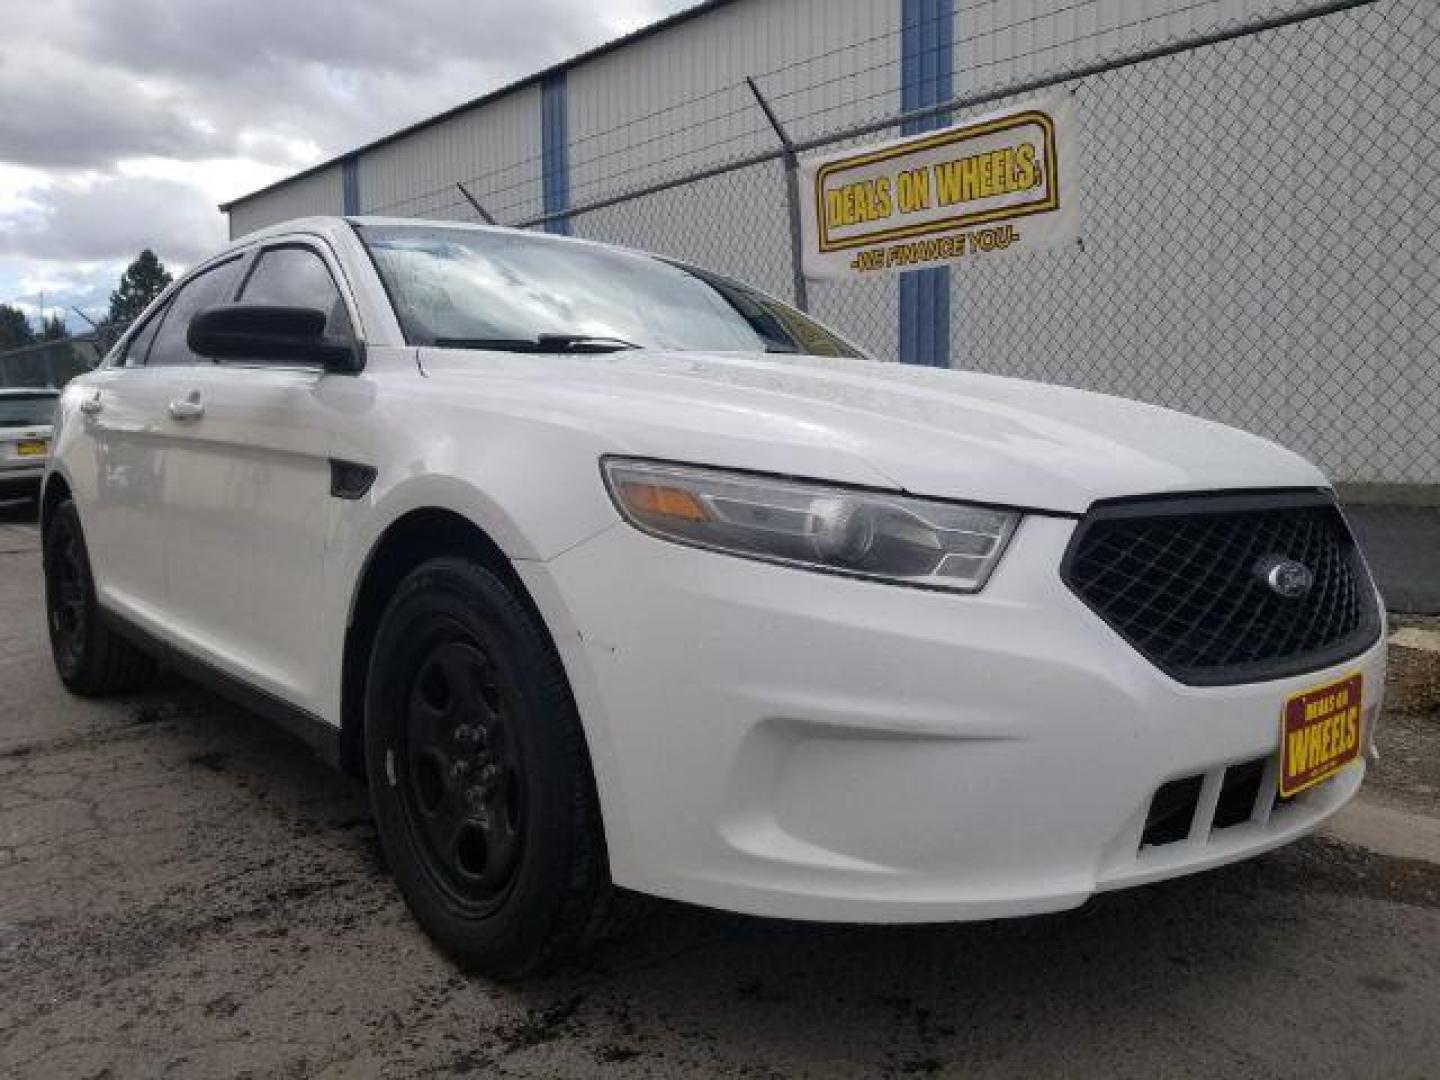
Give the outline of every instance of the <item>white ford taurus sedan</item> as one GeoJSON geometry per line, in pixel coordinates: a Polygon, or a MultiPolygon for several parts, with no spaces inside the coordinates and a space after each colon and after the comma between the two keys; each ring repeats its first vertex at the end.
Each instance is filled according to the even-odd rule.
{"type": "Polygon", "coordinates": [[[1324,476],[1301,458],[1257,437],[1141,403],[1009,379],[877,363],[799,311],[718,275],[642,253],[532,233],[414,221],[324,218],[295,222],[246,237],[176,282],[95,371],[65,389],[42,503],[48,618],[59,677],[80,695],[134,688],[159,662],[193,673],[283,723],[367,781],[385,854],[418,921],[463,964],[506,977],[527,973],[593,936],[625,889],[772,917],[883,922],[981,919],[1071,908],[1096,892],[1197,871],[1275,847],[1310,830],[1353,796],[1361,782],[1384,684],[1383,609],[1324,476]]]}

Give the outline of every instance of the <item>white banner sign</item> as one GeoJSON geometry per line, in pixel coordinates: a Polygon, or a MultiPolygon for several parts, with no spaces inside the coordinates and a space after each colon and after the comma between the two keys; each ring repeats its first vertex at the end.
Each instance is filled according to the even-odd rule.
{"type": "Polygon", "coordinates": [[[854,278],[992,256],[999,253],[1050,248],[1073,242],[1078,233],[1070,95],[1057,95],[943,129],[802,161],[800,171],[804,275],[819,279],[854,278]]]}

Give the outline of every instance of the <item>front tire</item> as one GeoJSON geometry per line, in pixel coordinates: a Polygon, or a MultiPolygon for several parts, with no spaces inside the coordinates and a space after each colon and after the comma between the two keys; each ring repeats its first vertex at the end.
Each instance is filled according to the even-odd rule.
{"type": "Polygon", "coordinates": [[[593,778],[580,723],[558,656],[537,617],[498,577],[475,563],[447,556],[421,564],[399,586],[379,624],[367,678],[365,744],[369,791],[383,849],[405,900],[423,927],[461,966],[501,978],[517,978],[542,968],[586,942],[610,896],[593,778]]]}
{"type": "Polygon", "coordinates": [[[54,665],[65,687],[78,695],[92,697],[140,689],[152,679],[157,669],[153,659],[105,625],[96,600],[91,567],[77,509],[70,499],[57,504],[46,525],[42,546],[46,596],[47,621],[54,665]]]}

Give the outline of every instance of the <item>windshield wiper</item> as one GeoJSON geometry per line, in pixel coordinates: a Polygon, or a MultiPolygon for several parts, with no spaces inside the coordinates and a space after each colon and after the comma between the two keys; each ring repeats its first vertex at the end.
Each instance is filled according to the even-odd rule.
{"type": "Polygon", "coordinates": [[[532,338],[436,338],[433,343],[437,347],[537,353],[602,353],[641,348],[638,344],[619,338],[600,335],[545,333],[532,338]]]}

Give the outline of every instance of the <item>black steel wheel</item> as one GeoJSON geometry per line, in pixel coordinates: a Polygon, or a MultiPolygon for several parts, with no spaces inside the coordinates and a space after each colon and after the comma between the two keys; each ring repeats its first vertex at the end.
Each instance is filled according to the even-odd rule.
{"type": "Polygon", "coordinates": [[[80,533],[73,516],[67,515],[52,526],[53,543],[51,547],[47,578],[50,632],[56,665],[63,673],[77,670],[83,657],[89,614],[88,576],[80,533]]]}
{"type": "Polygon", "coordinates": [[[517,692],[490,657],[485,646],[461,625],[439,626],[433,640],[421,651],[409,694],[403,767],[410,781],[400,788],[407,821],[428,871],[457,907],[483,916],[502,903],[513,885],[523,852],[525,804],[522,749],[514,730],[517,692]]]}
{"type": "Polygon", "coordinates": [[[464,967],[502,978],[517,978],[544,967],[587,943],[615,921],[596,792],[580,721],[558,656],[538,616],[515,586],[474,562],[446,556],[423,563],[399,585],[377,627],[367,678],[365,722],[366,772],[382,848],[402,893],[423,928],[464,967]]]}
{"type": "Polygon", "coordinates": [[[59,677],[71,691],[89,697],[136,689],[148,682],[156,672],[153,660],[132,643],[120,637],[103,620],[96,602],[91,566],[79,515],[72,501],[67,500],[56,505],[46,518],[43,549],[47,620],[53,660],[59,677]]]}

